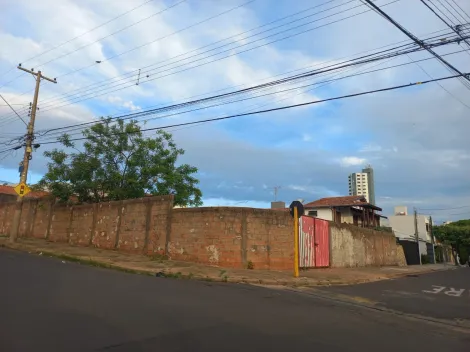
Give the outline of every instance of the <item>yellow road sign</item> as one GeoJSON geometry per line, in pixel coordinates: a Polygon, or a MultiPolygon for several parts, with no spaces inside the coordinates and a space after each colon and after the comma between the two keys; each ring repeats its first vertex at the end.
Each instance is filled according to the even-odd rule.
{"type": "Polygon", "coordinates": [[[31,192],[31,189],[24,183],[19,183],[14,189],[19,196],[22,197],[31,192]]]}

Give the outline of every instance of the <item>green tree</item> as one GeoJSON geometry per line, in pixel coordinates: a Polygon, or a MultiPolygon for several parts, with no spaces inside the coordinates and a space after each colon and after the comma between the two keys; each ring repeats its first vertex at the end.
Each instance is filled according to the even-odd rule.
{"type": "Polygon", "coordinates": [[[72,195],[77,197],[80,202],[98,202],[112,200],[119,200],[142,197],[147,194],[156,195],[174,194],[175,200],[175,205],[188,206],[198,206],[202,204],[202,193],[197,187],[198,181],[194,176],[197,172],[197,168],[186,164],[177,165],[177,158],[183,154],[185,150],[177,148],[170,134],[158,129],[153,137],[144,137],[139,125],[134,121],[126,122],[120,119],[116,120],[102,118],[99,122],[84,130],[83,135],[85,139],[82,150],[77,149],[75,145],[66,133],[59,140],[64,147],[76,150],[71,153],[57,149],[43,153],[49,160],[47,172],[39,183],[40,187],[48,190],[61,201],[68,201],[72,195]]]}
{"type": "Polygon", "coordinates": [[[436,237],[440,241],[451,246],[453,254],[458,253],[462,262],[466,262],[468,260],[468,256],[470,252],[470,220],[461,220],[445,225],[433,226],[433,233],[436,237]]]}

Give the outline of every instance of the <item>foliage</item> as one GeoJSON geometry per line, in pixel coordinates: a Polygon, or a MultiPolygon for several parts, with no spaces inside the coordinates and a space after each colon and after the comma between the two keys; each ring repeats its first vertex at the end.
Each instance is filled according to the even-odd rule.
{"type": "Polygon", "coordinates": [[[175,200],[175,205],[188,206],[198,206],[202,204],[201,200],[202,192],[196,187],[199,182],[193,175],[197,172],[197,168],[186,164],[176,165],[178,157],[184,154],[184,150],[177,148],[170,134],[159,129],[153,137],[145,137],[136,121],[125,122],[121,119],[115,120],[101,118],[101,120],[83,132],[84,139],[83,150],[77,149],[67,133],[59,139],[64,147],[73,149],[77,152],[68,154],[65,150],[54,149],[43,154],[51,160],[48,164],[48,171],[39,183],[40,188],[47,189],[61,201],[67,201],[73,196],[77,197],[79,202],[96,202],[143,197],[147,194],[156,195],[174,194],[175,200]]]}
{"type": "Polygon", "coordinates": [[[427,254],[421,254],[421,263],[424,264],[429,264],[429,258],[427,254]]]}
{"type": "Polygon", "coordinates": [[[454,249],[461,245],[470,245],[470,220],[461,220],[456,222],[445,225],[435,226],[433,228],[433,233],[437,239],[445,243],[451,245],[454,249]]]}
{"type": "Polygon", "coordinates": [[[374,229],[375,231],[388,232],[393,233],[392,227],[382,226],[378,226],[380,227],[375,227],[374,229]]]}
{"type": "Polygon", "coordinates": [[[451,246],[454,251],[458,253],[462,261],[465,262],[468,258],[468,252],[470,248],[470,220],[461,220],[445,225],[433,226],[433,233],[436,238],[440,241],[451,246]]]}

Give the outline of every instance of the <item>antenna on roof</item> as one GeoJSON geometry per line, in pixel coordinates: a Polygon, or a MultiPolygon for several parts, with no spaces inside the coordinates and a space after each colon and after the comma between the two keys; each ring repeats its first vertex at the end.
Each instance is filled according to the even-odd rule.
{"type": "Polygon", "coordinates": [[[277,201],[277,197],[279,190],[280,188],[281,190],[281,186],[275,186],[273,187],[274,191],[274,201],[277,201]]]}

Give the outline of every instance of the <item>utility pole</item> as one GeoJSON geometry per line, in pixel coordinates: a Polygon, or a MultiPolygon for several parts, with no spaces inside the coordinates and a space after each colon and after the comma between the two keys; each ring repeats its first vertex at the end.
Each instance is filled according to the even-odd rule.
{"type": "MultiPolygon", "coordinates": [[[[34,96],[30,118],[27,128],[24,156],[22,165],[23,167],[20,174],[20,184],[26,184],[29,166],[29,162],[32,158],[32,149],[34,137],[34,126],[36,114],[41,79],[44,79],[53,83],[57,83],[56,78],[52,79],[42,75],[41,71],[34,72],[34,68],[30,70],[23,68],[20,63],[17,68],[33,75],[36,79],[36,83],[34,96]]],[[[17,238],[20,220],[23,201],[23,195],[18,195],[13,219],[10,232],[10,241],[15,242],[17,238]]]]}
{"type": "Polygon", "coordinates": [[[418,209],[414,208],[414,222],[415,236],[417,243],[417,249],[419,261],[420,265],[422,265],[421,255],[420,251],[419,234],[418,227],[417,210],[418,209]]]}
{"type": "Polygon", "coordinates": [[[436,264],[435,246],[435,243],[433,233],[433,221],[431,215],[429,218],[429,222],[430,234],[432,246],[433,256],[433,264],[436,264]]]}

